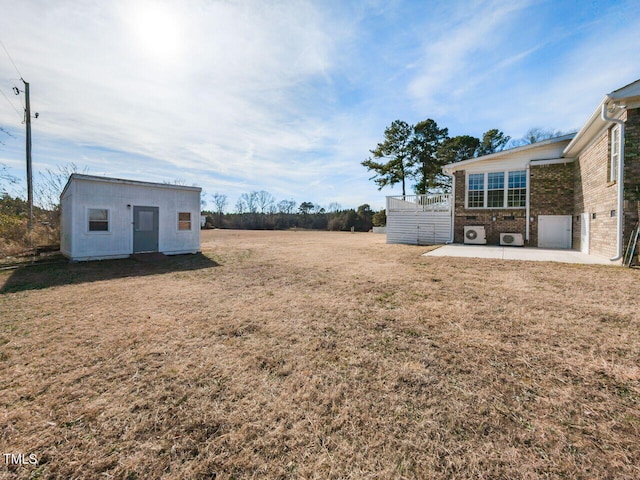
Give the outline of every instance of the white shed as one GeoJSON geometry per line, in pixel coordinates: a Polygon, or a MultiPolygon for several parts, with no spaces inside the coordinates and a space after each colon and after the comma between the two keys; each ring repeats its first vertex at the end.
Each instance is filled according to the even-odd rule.
{"type": "Polygon", "coordinates": [[[200,251],[200,196],[201,188],[77,174],[72,173],[61,195],[61,253],[73,261],[125,258],[134,253],[159,252],[169,255],[175,254],[196,253],[200,251]]]}

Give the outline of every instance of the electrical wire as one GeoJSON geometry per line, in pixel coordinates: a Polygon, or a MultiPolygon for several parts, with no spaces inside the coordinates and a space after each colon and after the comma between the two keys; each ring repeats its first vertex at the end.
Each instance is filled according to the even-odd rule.
{"type": "Polygon", "coordinates": [[[24,117],[24,114],[20,112],[10,100],[8,96],[6,95],[2,89],[0,89],[0,92],[6,99],[11,106],[16,112],[20,117],[24,117]]]}
{"type": "Polygon", "coordinates": [[[3,48],[6,54],[13,66],[16,71],[21,79],[23,78],[15,63],[12,58],[2,40],[0,38],[0,44],[3,48]]]}

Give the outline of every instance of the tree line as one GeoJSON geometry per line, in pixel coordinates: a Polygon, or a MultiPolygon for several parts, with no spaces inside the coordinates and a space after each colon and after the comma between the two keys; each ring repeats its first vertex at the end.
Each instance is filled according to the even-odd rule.
{"type": "Polygon", "coordinates": [[[216,192],[210,196],[214,210],[204,211],[207,228],[256,229],[269,229],[282,230],[296,228],[337,231],[368,231],[375,225],[383,225],[386,220],[384,216],[384,210],[377,212],[373,211],[368,203],[361,205],[356,209],[343,209],[339,203],[331,203],[327,208],[309,201],[305,201],[299,204],[295,200],[291,199],[276,201],[275,197],[267,191],[262,190],[241,194],[235,204],[235,210],[230,213],[224,212],[229,203],[227,195],[216,192]]]}
{"type": "Polygon", "coordinates": [[[469,135],[449,136],[448,128],[440,128],[435,120],[427,119],[414,125],[401,120],[395,120],[384,130],[384,139],[374,149],[370,150],[371,156],[360,163],[375,174],[371,178],[378,186],[379,190],[387,186],[401,185],[402,195],[406,195],[407,184],[411,182],[415,194],[449,191],[451,186],[451,178],[441,173],[444,165],[497,152],[502,150],[536,142],[564,134],[563,132],[535,127],[530,129],[522,138],[513,140],[498,129],[489,129],[479,138],[469,135]]]}

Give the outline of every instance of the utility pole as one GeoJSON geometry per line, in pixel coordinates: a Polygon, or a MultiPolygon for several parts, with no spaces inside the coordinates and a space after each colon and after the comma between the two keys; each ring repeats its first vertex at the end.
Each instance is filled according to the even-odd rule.
{"type": "Polygon", "coordinates": [[[29,83],[21,79],[23,81],[25,88],[25,112],[26,134],[26,156],[27,180],[28,202],[29,215],[28,220],[28,226],[29,230],[33,230],[33,191],[32,168],[31,149],[32,151],[31,132],[30,94],[29,87],[29,83]]]}

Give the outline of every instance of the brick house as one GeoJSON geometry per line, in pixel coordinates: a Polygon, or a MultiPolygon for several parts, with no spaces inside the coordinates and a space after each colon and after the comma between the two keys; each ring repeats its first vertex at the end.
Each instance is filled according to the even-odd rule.
{"type": "Polygon", "coordinates": [[[605,96],[579,132],[447,165],[442,170],[453,178],[452,241],[463,244],[466,231],[481,226],[488,244],[499,244],[502,234],[521,234],[524,245],[551,248],[572,248],[587,253],[610,257],[614,261],[619,261],[633,229],[638,221],[640,194],[640,79],[605,96]]]}

